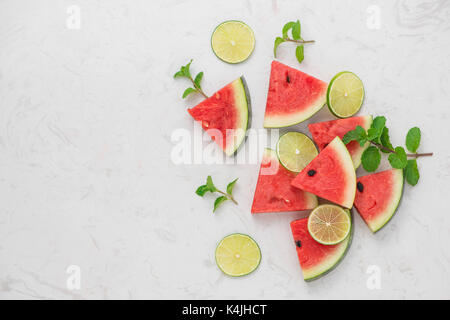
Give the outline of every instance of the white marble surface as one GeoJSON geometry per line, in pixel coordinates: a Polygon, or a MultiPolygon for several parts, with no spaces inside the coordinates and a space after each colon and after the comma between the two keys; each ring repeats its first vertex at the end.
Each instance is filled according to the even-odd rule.
{"type": "MultiPolygon", "coordinates": [[[[88,299],[93,298],[248,298],[252,299],[407,298],[450,298],[450,217],[448,199],[450,188],[450,76],[450,0],[387,1],[315,1],[244,1],[240,0],[214,1],[43,0],[39,1],[0,0],[0,236],[0,298],[88,299]],[[184,101],[179,98],[187,83],[173,80],[171,75],[190,58],[194,58],[193,71],[205,70],[204,89],[212,92],[242,74],[247,78],[253,104],[253,128],[262,128],[273,41],[285,21],[301,18],[304,38],[317,40],[316,44],[307,47],[301,69],[325,80],[342,70],[352,70],[364,80],[367,96],[361,114],[387,115],[393,141],[401,143],[407,130],[417,124],[423,131],[421,151],[434,151],[435,157],[420,160],[421,180],[416,187],[406,186],[403,201],[395,217],[384,230],[373,236],[357,215],[354,242],[345,260],[335,271],[318,281],[306,284],[302,279],[288,223],[302,215],[297,213],[249,215],[259,165],[174,165],[169,157],[172,149],[171,133],[178,128],[192,129],[192,121],[185,109],[200,100],[193,97],[184,101]],[[256,273],[241,279],[227,278],[216,268],[213,257],[215,246],[221,237],[232,232],[243,232],[252,235],[262,247],[263,260],[256,273]],[[239,65],[228,65],[218,60],[211,51],[209,41],[212,30],[220,22],[229,19],[242,19],[253,28],[257,41],[255,51],[248,61],[239,65]],[[227,203],[214,216],[211,212],[212,198],[202,199],[192,193],[210,173],[221,186],[236,176],[240,178],[235,190],[239,206],[227,203]],[[66,286],[69,265],[80,266],[81,288],[72,291],[66,286]],[[67,7],[77,5],[81,14],[80,30],[67,28],[67,7]],[[370,265],[378,266],[381,273],[381,289],[370,290],[367,285],[370,265]],[[378,7],[380,15],[380,29],[374,29],[370,19],[378,7]]],[[[298,68],[292,47],[280,47],[280,60],[298,68]]],[[[332,117],[324,109],[313,121],[332,117]]]]}

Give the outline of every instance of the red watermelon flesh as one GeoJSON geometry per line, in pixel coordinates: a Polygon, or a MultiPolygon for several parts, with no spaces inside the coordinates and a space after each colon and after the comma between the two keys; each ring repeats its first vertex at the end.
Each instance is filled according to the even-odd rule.
{"type": "Polygon", "coordinates": [[[351,157],[345,146],[338,136],[333,141],[318,154],[296,177],[292,182],[292,185],[298,188],[311,193],[347,208],[351,208],[354,200],[356,187],[356,178],[355,171],[351,157]]]}
{"type": "Polygon", "coordinates": [[[352,230],[346,239],[340,243],[335,245],[325,245],[321,244],[312,238],[308,230],[308,218],[303,218],[305,219],[295,220],[290,224],[299,261],[303,274],[304,280],[308,281],[313,280],[327,273],[336,267],[345,255],[350,245],[352,237],[352,230]]]}
{"type": "Polygon", "coordinates": [[[357,180],[357,188],[354,205],[358,212],[373,233],[380,230],[391,218],[394,214],[401,199],[403,188],[403,170],[399,169],[393,169],[360,177],[357,180]]]}
{"type": "Polygon", "coordinates": [[[327,83],[313,77],[296,69],[292,68],[277,61],[272,61],[269,88],[267,99],[264,123],[264,127],[269,128],[284,127],[293,125],[301,122],[307,119],[320,110],[326,102],[327,83]]]}
{"type": "MultiPolygon", "coordinates": [[[[355,129],[359,125],[365,129],[369,129],[372,123],[372,116],[360,116],[348,118],[309,124],[308,127],[312,135],[313,139],[320,151],[322,150],[337,136],[341,138],[348,132],[355,129]]],[[[369,145],[367,142],[362,148],[357,141],[352,141],[346,146],[352,158],[355,168],[359,167],[361,163],[361,156],[364,151],[369,145]]]]}
{"type": "Polygon", "coordinates": [[[296,174],[289,171],[280,164],[275,151],[271,149],[266,149],[263,156],[251,211],[253,213],[278,212],[299,211],[316,208],[317,204],[317,197],[309,193],[290,186],[296,174]]]}
{"type": "Polygon", "coordinates": [[[189,114],[202,125],[203,129],[206,130],[211,137],[224,151],[228,155],[233,155],[244,140],[249,121],[249,98],[247,95],[245,80],[241,77],[218,91],[210,97],[203,101],[193,108],[188,109],[189,114]]]}

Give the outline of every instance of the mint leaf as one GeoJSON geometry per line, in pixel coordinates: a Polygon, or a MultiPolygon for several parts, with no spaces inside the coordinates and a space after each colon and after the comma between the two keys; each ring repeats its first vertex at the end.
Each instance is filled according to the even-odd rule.
{"type": "Polygon", "coordinates": [[[278,46],[282,43],[286,41],[283,38],[279,37],[278,36],[275,40],[274,47],[274,57],[276,57],[276,53],[278,46]]]}
{"type": "Polygon", "coordinates": [[[197,91],[193,88],[187,88],[184,92],[182,96],[183,99],[187,97],[190,94],[194,92],[195,92],[197,91]]]}
{"type": "Polygon", "coordinates": [[[214,192],[217,191],[217,188],[214,186],[211,176],[208,176],[207,179],[206,185],[208,188],[210,192],[214,192]]]}
{"type": "Polygon", "coordinates": [[[410,185],[414,186],[417,184],[420,177],[420,175],[417,167],[417,163],[416,159],[412,159],[407,161],[407,164],[404,170],[406,178],[406,180],[410,185]]]}
{"type": "Polygon", "coordinates": [[[367,136],[366,132],[364,128],[358,125],[355,129],[350,131],[345,134],[342,140],[343,140],[344,144],[348,144],[352,141],[358,141],[358,142],[362,147],[367,141],[367,136]]]}
{"type": "Polygon", "coordinates": [[[398,169],[402,169],[406,167],[407,163],[407,158],[406,153],[403,147],[396,147],[395,149],[395,153],[390,154],[388,158],[389,161],[392,167],[398,169]]]}
{"type": "Polygon", "coordinates": [[[301,63],[304,59],[304,47],[303,45],[299,45],[298,47],[297,45],[296,52],[296,57],[299,63],[301,63]]]}
{"type": "Polygon", "coordinates": [[[417,127],[412,127],[408,132],[406,138],[406,146],[408,150],[414,153],[416,152],[420,144],[421,136],[421,132],[419,128],[417,127]]]}
{"type": "Polygon", "coordinates": [[[284,25],[282,30],[283,38],[288,38],[288,31],[293,27],[295,23],[293,22],[289,22],[284,25]]]}
{"type": "Polygon", "coordinates": [[[200,196],[203,197],[205,193],[209,191],[209,188],[205,185],[203,185],[199,187],[198,188],[195,193],[200,196]]]}
{"type": "Polygon", "coordinates": [[[298,19],[293,25],[292,28],[292,36],[294,40],[300,40],[301,37],[300,36],[301,29],[300,22],[298,19]]]}
{"type": "Polygon", "coordinates": [[[180,69],[180,71],[176,72],[173,77],[175,78],[179,77],[183,77],[184,75],[184,71],[183,73],[180,69]]]}
{"type": "Polygon", "coordinates": [[[231,195],[232,195],[233,190],[234,186],[238,179],[238,178],[234,180],[227,185],[227,189],[226,189],[228,194],[231,195]]]}
{"type": "Polygon", "coordinates": [[[378,148],[377,148],[373,146],[369,146],[363,153],[361,158],[362,164],[365,170],[369,172],[371,172],[375,171],[378,167],[380,163],[381,159],[381,155],[379,152],[378,148]]]}
{"type": "Polygon", "coordinates": [[[181,68],[183,69],[184,67],[184,72],[186,77],[190,77],[191,76],[190,73],[190,66],[193,60],[191,59],[189,63],[185,66],[181,68]]]}
{"type": "Polygon", "coordinates": [[[194,80],[195,85],[199,88],[201,88],[201,85],[200,84],[203,77],[203,74],[205,73],[201,72],[199,73],[198,73],[194,80]]]}
{"type": "Polygon", "coordinates": [[[218,208],[220,204],[228,200],[229,199],[225,196],[221,196],[217,198],[214,203],[214,207],[213,212],[215,212],[217,208],[218,208]]]}
{"type": "Polygon", "coordinates": [[[380,143],[380,138],[383,132],[384,126],[385,128],[386,118],[383,116],[377,116],[373,121],[371,125],[371,127],[368,131],[368,139],[375,142],[380,143]]]}
{"type": "MultiPolygon", "coordinates": [[[[393,150],[394,148],[391,143],[390,140],[389,133],[389,129],[386,127],[384,127],[382,133],[380,137],[380,142],[382,145],[383,146],[388,149],[393,150]]],[[[380,150],[384,153],[389,153],[389,151],[385,151],[387,150],[381,148],[380,150]]]]}

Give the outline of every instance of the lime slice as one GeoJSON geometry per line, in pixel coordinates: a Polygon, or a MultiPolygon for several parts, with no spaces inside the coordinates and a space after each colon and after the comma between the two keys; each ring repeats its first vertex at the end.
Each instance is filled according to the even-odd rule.
{"type": "Polygon", "coordinates": [[[250,236],[238,233],[234,233],[223,238],[218,245],[215,252],[216,265],[227,275],[237,277],[246,275],[254,271],[259,265],[261,258],[261,253],[258,245],[250,236]]]}
{"type": "Polygon", "coordinates": [[[308,219],[308,230],[311,236],[318,242],[325,245],[335,245],[345,240],[349,233],[351,228],[351,221],[349,211],[335,205],[326,204],[319,206],[312,211],[308,219]]]}
{"type": "Polygon", "coordinates": [[[299,172],[309,164],[318,154],[318,152],[312,140],[305,135],[299,132],[288,132],[280,137],[278,141],[276,150],[278,158],[280,162],[284,167],[290,171],[295,172],[299,172]]]}
{"type": "Polygon", "coordinates": [[[241,21],[225,21],[216,27],[211,38],[211,44],[213,51],[217,57],[225,62],[234,64],[242,62],[248,58],[254,50],[255,42],[254,34],[251,28],[241,21]]]}
{"type": "Polygon", "coordinates": [[[330,110],[334,115],[340,118],[345,118],[350,117],[357,113],[361,107],[364,99],[364,87],[362,81],[353,73],[346,70],[335,75],[329,84],[327,92],[327,103],[330,110]]]}

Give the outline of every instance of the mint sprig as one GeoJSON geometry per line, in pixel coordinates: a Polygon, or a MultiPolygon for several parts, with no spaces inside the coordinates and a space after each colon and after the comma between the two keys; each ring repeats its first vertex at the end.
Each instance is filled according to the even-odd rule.
{"type": "Polygon", "coordinates": [[[279,45],[285,42],[292,42],[297,44],[296,51],[296,58],[300,64],[304,59],[304,44],[309,43],[314,43],[314,40],[304,40],[301,36],[301,28],[300,21],[298,20],[296,21],[291,21],[287,23],[283,26],[282,33],[282,37],[276,37],[274,44],[274,57],[276,57],[277,47],[278,49],[279,45]],[[288,34],[290,30],[292,37],[291,39],[288,34]]]}
{"type": "Polygon", "coordinates": [[[370,128],[366,131],[363,127],[359,126],[345,134],[342,140],[346,145],[352,141],[357,141],[362,147],[367,143],[372,144],[363,153],[361,157],[361,162],[365,170],[369,172],[375,172],[379,166],[381,158],[380,152],[389,153],[388,160],[393,168],[403,169],[407,182],[411,185],[416,185],[420,176],[417,165],[416,158],[427,156],[432,156],[434,153],[418,153],[416,152],[420,144],[421,134],[419,127],[414,127],[409,130],[406,137],[406,147],[411,153],[407,153],[403,147],[399,146],[394,148],[390,140],[389,134],[389,130],[386,126],[386,117],[379,116],[374,119],[370,128]],[[409,160],[408,157],[413,158],[409,160]]]}
{"type": "Polygon", "coordinates": [[[193,86],[194,87],[188,87],[183,93],[182,98],[184,99],[185,98],[192,93],[199,93],[205,97],[207,99],[208,97],[203,91],[201,87],[201,83],[204,73],[200,72],[193,78],[190,71],[190,67],[193,60],[191,59],[189,63],[186,65],[181,67],[179,71],[175,73],[173,77],[176,78],[181,78],[183,77],[188,79],[192,82],[193,86]]]}
{"type": "Polygon", "coordinates": [[[226,192],[224,192],[218,189],[214,184],[212,180],[211,176],[208,176],[205,185],[202,185],[196,189],[196,194],[202,197],[208,192],[214,193],[215,192],[222,194],[222,195],[215,199],[213,211],[214,213],[218,207],[224,202],[230,200],[236,204],[237,205],[237,201],[233,198],[232,194],[234,187],[234,186],[238,179],[236,179],[231,182],[227,185],[226,192]]]}

